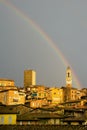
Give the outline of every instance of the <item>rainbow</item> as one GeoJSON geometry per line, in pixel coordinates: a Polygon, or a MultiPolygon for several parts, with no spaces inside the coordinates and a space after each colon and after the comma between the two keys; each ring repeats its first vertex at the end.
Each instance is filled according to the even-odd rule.
{"type": "MultiPolygon", "coordinates": [[[[54,50],[56,54],[57,54],[64,65],[65,67],[70,66],[71,66],[68,62],[64,55],[63,54],[60,50],[56,45],[56,43],[54,43],[52,39],[41,29],[39,25],[38,25],[28,16],[22,11],[10,2],[6,0],[1,0],[0,2],[2,2],[2,4],[3,4],[7,7],[11,9],[15,14],[23,19],[27,24],[31,25],[34,30],[39,33],[40,36],[46,41],[49,46],[50,47],[54,50]]],[[[82,87],[80,82],[77,77],[77,76],[72,68],[71,68],[73,75],[74,80],[76,87],[80,89],[82,87]]]]}

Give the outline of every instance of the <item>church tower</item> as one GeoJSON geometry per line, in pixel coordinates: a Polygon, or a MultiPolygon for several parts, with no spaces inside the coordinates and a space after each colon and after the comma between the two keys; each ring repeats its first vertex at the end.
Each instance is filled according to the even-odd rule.
{"type": "Polygon", "coordinates": [[[72,73],[70,67],[67,67],[66,74],[66,87],[71,88],[72,86],[72,73]]]}

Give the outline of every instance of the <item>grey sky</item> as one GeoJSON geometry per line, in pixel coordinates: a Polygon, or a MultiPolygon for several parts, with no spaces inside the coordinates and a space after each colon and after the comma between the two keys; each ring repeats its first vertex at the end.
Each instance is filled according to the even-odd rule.
{"type": "Polygon", "coordinates": [[[49,37],[53,40],[56,45],[61,51],[66,58],[72,68],[73,69],[82,85],[81,87],[86,87],[87,85],[87,59],[86,61],[87,50],[87,0],[1,0],[0,3],[0,77],[3,78],[7,78],[14,79],[15,81],[17,86],[23,86],[23,74],[25,69],[32,69],[36,70],[37,74],[37,84],[41,84],[49,86],[60,86],[65,85],[65,74],[66,68],[63,63],[55,52],[48,44],[46,40],[42,38],[40,34],[33,27],[20,16],[11,8],[10,9],[10,4],[7,5],[6,3],[10,2],[12,5],[22,12],[26,14],[27,17],[32,19],[37,25],[39,25],[42,30],[47,33],[49,37]]]}

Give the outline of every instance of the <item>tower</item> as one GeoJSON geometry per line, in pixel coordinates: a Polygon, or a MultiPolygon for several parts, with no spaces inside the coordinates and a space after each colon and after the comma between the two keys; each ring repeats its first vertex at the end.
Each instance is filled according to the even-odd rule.
{"type": "Polygon", "coordinates": [[[24,73],[24,87],[26,88],[30,86],[31,85],[36,85],[36,72],[33,70],[25,70],[24,73]]]}
{"type": "Polygon", "coordinates": [[[72,73],[70,67],[67,67],[66,74],[66,87],[71,88],[72,86],[72,73]]]}

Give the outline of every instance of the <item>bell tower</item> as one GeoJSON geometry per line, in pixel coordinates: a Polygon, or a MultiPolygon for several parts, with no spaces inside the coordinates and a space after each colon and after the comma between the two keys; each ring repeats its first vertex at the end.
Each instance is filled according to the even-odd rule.
{"type": "Polygon", "coordinates": [[[67,67],[66,74],[66,87],[71,88],[72,86],[72,73],[70,67],[67,67]]]}

